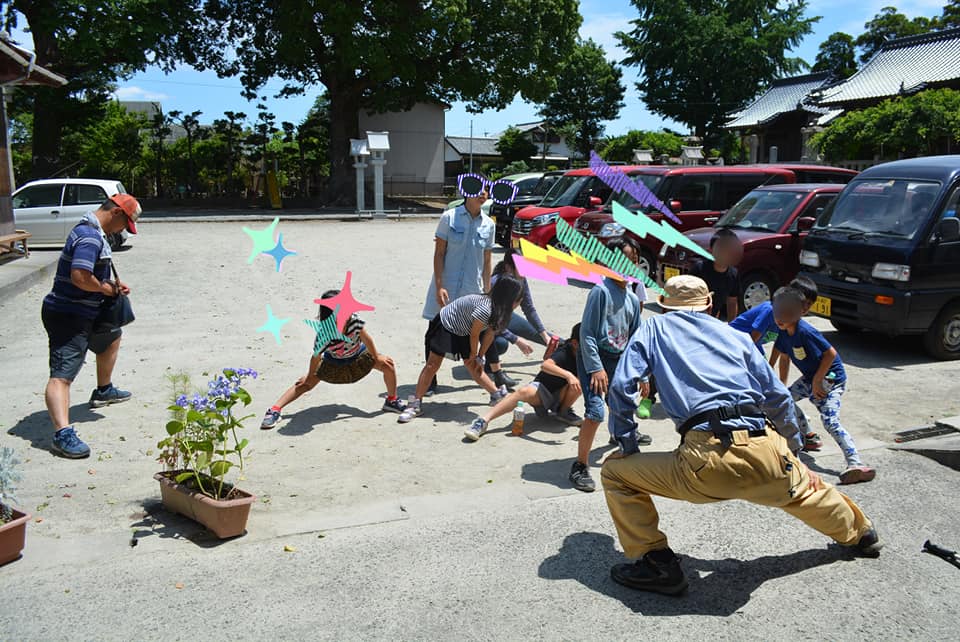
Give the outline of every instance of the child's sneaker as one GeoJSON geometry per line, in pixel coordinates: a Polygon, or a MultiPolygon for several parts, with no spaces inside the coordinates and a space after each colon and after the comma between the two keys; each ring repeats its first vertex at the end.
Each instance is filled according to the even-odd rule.
{"type": "Polygon", "coordinates": [[[845,485],[872,481],[876,475],[875,469],[867,466],[860,465],[856,466],[850,466],[840,474],[839,478],[840,484],[845,485]]]}
{"type": "Polygon", "coordinates": [[[506,386],[502,385],[496,391],[490,394],[490,399],[489,404],[491,407],[494,406],[507,396],[509,393],[506,386]]]}
{"type": "Polygon", "coordinates": [[[556,414],[555,418],[559,421],[571,426],[580,426],[584,420],[571,408],[569,408],[564,411],[556,414]]]}
{"type": "Polygon", "coordinates": [[[402,414],[407,407],[407,404],[402,401],[398,398],[394,398],[393,400],[386,400],[382,407],[382,411],[387,412],[392,412],[402,414]]]}
{"type": "Polygon", "coordinates": [[[824,445],[818,434],[814,432],[809,432],[804,437],[804,442],[803,451],[820,451],[824,445]]]}
{"type": "Polygon", "coordinates": [[[487,430],[487,422],[481,418],[476,418],[471,426],[464,430],[464,436],[471,441],[477,441],[487,430]]]}
{"type": "Polygon", "coordinates": [[[651,416],[651,410],[653,403],[652,399],[644,398],[638,404],[635,413],[636,417],[640,419],[649,419],[651,416]]]}
{"type": "Polygon", "coordinates": [[[407,423],[411,421],[416,417],[422,414],[422,409],[421,400],[411,395],[404,409],[398,418],[398,423],[407,423]]]}
{"type": "Polygon", "coordinates": [[[260,428],[263,430],[268,430],[274,428],[278,422],[281,416],[281,412],[271,408],[267,410],[261,424],[260,428]]]}
{"type": "Polygon", "coordinates": [[[54,453],[66,458],[76,459],[88,457],[90,454],[90,449],[79,437],[76,433],[73,427],[68,426],[59,430],[54,433],[51,449],[54,453]]]}

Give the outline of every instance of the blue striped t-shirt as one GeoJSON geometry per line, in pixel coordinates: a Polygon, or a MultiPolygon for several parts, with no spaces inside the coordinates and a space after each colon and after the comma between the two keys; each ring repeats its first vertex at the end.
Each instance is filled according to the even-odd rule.
{"type": "Polygon", "coordinates": [[[84,291],[74,285],[71,280],[71,270],[78,269],[93,273],[98,280],[102,281],[110,279],[111,251],[100,226],[98,219],[92,214],[88,214],[70,233],[59,258],[52,290],[43,300],[44,307],[50,311],[75,315],[82,318],[91,319],[96,318],[104,297],[101,293],[84,291]]]}

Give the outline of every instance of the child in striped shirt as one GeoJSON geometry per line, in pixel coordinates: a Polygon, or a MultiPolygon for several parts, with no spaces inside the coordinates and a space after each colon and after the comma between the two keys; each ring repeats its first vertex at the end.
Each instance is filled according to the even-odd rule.
{"type": "Polygon", "coordinates": [[[411,396],[406,409],[397,420],[401,423],[407,423],[422,413],[422,399],[445,356],[455,359],[461,359],[474,380],[490,394],[490,405],[494,405],[508,394],[505,385],[498,388],[484,371],[484,355],[491,344],[495,335],[507,326],[514,310],[519,306],[522,296],[522,283],[515,277],[504,275],[493,286],[488,294],[472,294],[463,296],[444,306],[431,322],[424,339],[429,356],[419,377],[415,394],[411,396]]]}

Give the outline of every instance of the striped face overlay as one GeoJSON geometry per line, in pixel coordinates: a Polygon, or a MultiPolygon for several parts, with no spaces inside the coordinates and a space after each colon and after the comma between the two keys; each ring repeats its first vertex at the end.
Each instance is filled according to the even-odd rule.
{"type": "Polygon", "coordinates": [[[508,204],[517,196],[518,188],[515,184],[502,179],[492,182],[480,175],[471,173],[466,173],[458,176],[458,189],[464,197],[475,197],[481,195],[486,188],[490,197],[495,203],[504,205],[508,204]]]}

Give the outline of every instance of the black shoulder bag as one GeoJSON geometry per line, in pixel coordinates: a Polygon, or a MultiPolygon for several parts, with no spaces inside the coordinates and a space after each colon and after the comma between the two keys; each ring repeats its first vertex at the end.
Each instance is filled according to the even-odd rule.
{"type": "Polygon", "coordinates": [[[104,297],[95,325],[99,326],[122,327],[127,325],[135,320],[135,316],[130,302],[129,297],[119,292],[119,279],[116,268],[111,258],[111,268],[115,280],[114,285],[117,290],[117,295],[112,297],[104,297]]]}

